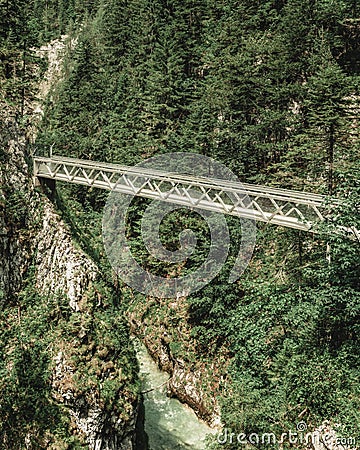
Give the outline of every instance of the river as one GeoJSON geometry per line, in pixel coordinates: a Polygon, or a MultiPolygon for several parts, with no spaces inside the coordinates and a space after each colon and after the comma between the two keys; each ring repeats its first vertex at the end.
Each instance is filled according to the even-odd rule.
{"type": "Polygon", "coordinates": [[[169,378],[169,374],[160,371],[157,366],[148,353],[145,346],[136,339],[134,342],[140,367],[140,376],[143,392],[150,390],[150,392],[144,393],[145,421],[145,431],[148,437],[149,450],[178,450],[189,449],[200,450],[205,449],[205,435],[216,432],[198,418],[190,408],[174,398],[169,398],[166,394],[166,382],[169,378]]]}

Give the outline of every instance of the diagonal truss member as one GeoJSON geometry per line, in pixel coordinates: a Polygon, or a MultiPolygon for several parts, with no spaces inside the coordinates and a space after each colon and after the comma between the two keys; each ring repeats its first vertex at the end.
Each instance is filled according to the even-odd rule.
{"type": "Polygon", "coordinates": [[[236,182],[223,180],[171,173],[137,166],[133,167],[71,158],[54,156],[50,158],[35,156],[34,161],[34,176],[120,192],[126,194],[169,202],[189,207],[194,207],[230,215],[258,220],[264,222],[301,230],[311,231],[313,223],[325,220],[328,208],[324,207],[325,197],[321,195],[236,182]]]}

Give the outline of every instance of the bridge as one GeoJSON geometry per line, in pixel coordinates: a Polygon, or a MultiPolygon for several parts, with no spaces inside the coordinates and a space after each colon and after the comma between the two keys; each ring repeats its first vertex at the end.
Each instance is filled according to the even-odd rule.
{"type": "Polygon", "coordinates": [[[321,195],[292,190],[288,190],[212,178],[196,177],[184,174],[173,173],[136,166],[134,167],[58,156],[46,157],[34,156],[34,176],[41,179],[66,182],[118,192],[177,204],[192,208],[199,208],[239,217],[242,217],[299,230],[314,231],[313,225],[325,219],[332,207],[336,206],[337,202],[333,202],[331,206],[325,206],[325,197],[321,195]]]}

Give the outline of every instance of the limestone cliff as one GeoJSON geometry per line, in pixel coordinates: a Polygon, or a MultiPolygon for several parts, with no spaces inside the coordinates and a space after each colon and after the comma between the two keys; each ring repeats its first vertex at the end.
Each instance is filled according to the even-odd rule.
{"type": "Polygon", "coordinates": [[[60,217],[53,203],[34,184],[31,172],[31,161],[29,147],[29,124],[22,122],[21,127],[4,106],[1,118],[0,143],[0,299],[5,328],[0,349],[3,357],[2,378],[0,385],[1,430],[0,435],[0,447],[5,449],[24,448],[67,448],[75,442],[97,450],[133,449],[135,444],[135,430],[138,406],[136,379],[136,359],[123,318],[112,309],[111,296],[115,294],[106,283],[98,267],[73,240],[68,227],[60,217]],[[49,417],[41,417],[41,408],[49,412],[49,417]],[[30,389],[33,397],[25,398],[30,389]]]}

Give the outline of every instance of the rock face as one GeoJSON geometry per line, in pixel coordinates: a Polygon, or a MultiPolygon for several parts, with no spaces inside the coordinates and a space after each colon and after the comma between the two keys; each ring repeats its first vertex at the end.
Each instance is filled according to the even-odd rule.
{"type": "Polygon", "coordinates": [[[58,395],[65,404],[70,407],[70,413],[74,424],[77,429],[76,434],[82,433],[86,437],[86,441],[90,449],[98,450],[132,450],[136,448],[135,443],[136,439],[135,432],[137,417],[137,408],[132,410],[130,420],[126,423],[114,413],[109,413],[105,412],[98,402],[96,392],[93,393],[91,402],[87,401],[86,397],[82,396],[77,397],[74,392],[68,384],[69,380],[71,386],[71,379],[73,375],[72,367],[68,365],[64,354],[60,351],[58,355],[55,357],[56,367],[53,379],[53,385],[56,390],[58,395]]]}
{"type": "MultiPolygon", "coordinates": [[[[11,120],[6,120],[0,128],[0,147],[1,151],[0,178],[0,192],[1,206],[0,223],[1,231],[0,248],[1,254],[0,277],[0,289],[3,299],[15,297],[21,288],[24,274],[28,266],[30,249],[31,245],[26,242],[26,227],[30,233],[34,223],[30,214],[31,208],[26,207],[33,201],[29,188],[28,166],[25,162],[25,139],[18,135],[15,123],[11,120]],[[17,222],[21,222],[24,231],[18,239],[13,239],[13,230],[17,222]]],[[[32,205],[36,208],[35,201],[32,205]]]]}
{"type": "Polygon", "coordinates": [[[314,432],[310,433],[310,441],[314,450],[356,450],[356,439],[352,437],[345,437],[347,436],[340,437],[328,421],[324,421],[314,432]]]}
{"type": "Polygon", "coordinates": [[[84,293],[95,279],[97,274],[97,267],[84,253],[75,248],[72,242],[70,234],[47,200],[43,206],[42,222],[41,227],[36,236],[35,245],[37,249],[35,262],[37,269],[36,273],[37,285],[40,292],[44,294],[48,293],[65,292],[68,298],[70,307],[75,311],[80,311],[79,303],[84,293]]]}
{"type": "Polygon", "coordinates": [[[177,398],[181,401],[191,406],[194,410],[199,412],[199,416],[207,420],[210,426],[215,428],[221,426],[220,413],[220,408],[214,401],[213,409],[209,411],[204,401],[206,394],[203,388],[201,387],[204,374],[199,370],[192,372],[186,369],[185,364],[180,360],[175,360],[172,377],[169,383],[170,390],[177,396],[177,398]]]}
{"type": "MultiPolygon", "coordinates": [[[[18,296],[32,271],[35,282],[33,287],[43,298],[61,296],[63,297],[80,324],[90,316],[94,307],[88,304],[86,299],[93,288],[95,281],[101,276],[95,263],[80,249],[74,245],[69,231],[56,212],[52,203],[34,187],[28,165],[29,157],[25,138],[12,118],[4,120],[1,136],[0,185],[0,286],[2,309],[11,303],[18,302],[18,296]]],[[[89,449],[99,450],[134,449],[138,401],[135,394],[120,392],[127,387],[121,376],[121,369],[116,360],[116,350],[108,345],[106,351],[98,344],[94,344],[84,330],[80,329],[77,338],[64,342],[57,337],[49,353],[52,358],[53,373],[52,378],[53,396],[59,404],[66,405],[73,434],[88,445],[89,449]],[[78,345],[83,342],[88,343],[91,350],[84,356],[85,372],[95,359],[99,367],[96,372],[99,382],[91,385],[75,383],[77,367],[68,357],[78,352],[78,345]],[[106,409],[102,400],[101,386],[110,378],[118,392],[119,402],[126,411],[125,416],[116,410],[106,409]]]]}
{"type": "Polygon", "coordinates": [[[166,328],[164,324],[150,324],[141,319],[141,308],[138,307],[130,316],[130,323],[132,332],[140,338],[144,343],[153,359],[156,361],[160,369],[169,373],[171,377],[168,383],[169,393],[176,397],[182,402],[190,406],[200,418],[207,422],[212,428],[221,428],[220,408],[217,402],[216,395],[218,386],[214,388],[212,385],[213,381],[216,377],[216,361],[206,366],[204,364],[196,366],[175,356],[171,350],[168,340],[166,328]]]}

